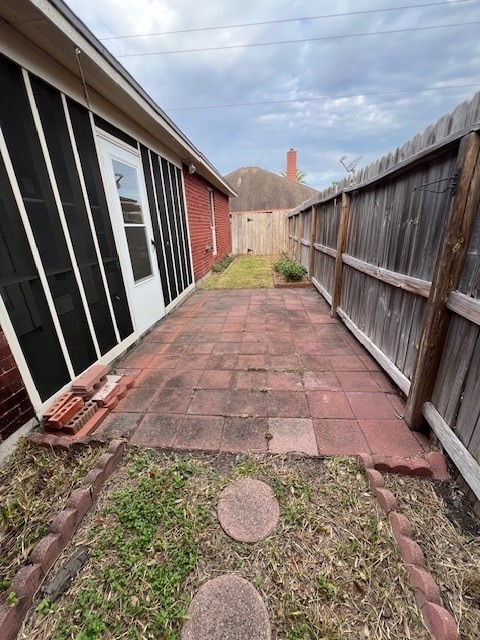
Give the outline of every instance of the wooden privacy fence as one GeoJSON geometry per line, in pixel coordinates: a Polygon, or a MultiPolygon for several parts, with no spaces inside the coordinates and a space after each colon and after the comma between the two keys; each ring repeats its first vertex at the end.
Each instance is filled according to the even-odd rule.
{"type": "Polygon", "coordinates": [[[307,268],[313,283],[348,327],[398,385],[407,397],[405,419],[412,429],[418,429],[425,418],[476,496],[480,501],[480,119],[480,93],[397,150],[338,185],[328,189],[289,214],[289,254],[307,268]]]}
{"type": "Polygon", "coordinates": [[[288,224],[287,211],[283,210],[265,212],[233,212],[231,216],[232,250],[234,254],[273,255],[288,251],[288,224]]]}

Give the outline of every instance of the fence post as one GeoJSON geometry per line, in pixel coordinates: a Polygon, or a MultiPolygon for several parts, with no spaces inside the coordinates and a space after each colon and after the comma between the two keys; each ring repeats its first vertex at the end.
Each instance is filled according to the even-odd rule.
{"type": "Polygon", "coordinates": [[[349,217],[350,213],[351,195],[348,193],[342,192],[342,202],[341,215],[337,240],[337,246],[334,277],[332,301],[331,312],[331,316],[335,318],[337,306],[340,306],[343,274],[343,267],[342,254],[345,252],[348,228],[349,217]]]}
{"type": "Polygon", "coordinates": [[[309,275],[310,280],[314,275],[315,253],[315,248],[314,246],[316,238],[317,216],[317,210],[315,205],[312,205],[311,212],[311,232],[310,245],[309,268],[309,275]]]}
{"type": "Polygon", "coordinates": [[[475,132],[471,132],[463,138],[460,144],[456,167],[458,174],[456,191],[452,198],[441,245],[435,266],[430,293],[425,312],[424,322],[406,406],[405,420],[411,429],[418,429],[423,422],[422,409],[425,402],[430,401],[441,360],[449,322],[449,314],[446,305],[449,294],[458,288],[463,269],[480,199],[480,136],[475,132]]]}

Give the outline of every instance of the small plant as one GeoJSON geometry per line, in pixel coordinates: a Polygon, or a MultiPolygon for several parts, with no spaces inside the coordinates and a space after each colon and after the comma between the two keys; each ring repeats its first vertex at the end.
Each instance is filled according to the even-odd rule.
{"type": "Polygon", "coordinates": [[[212,272],[215,273],[220,273],[224,272],[227,268],[233,261],[236,257],[233,255],[229,255],[227,256],[226,256],[220,261],[216,263],[212,266],[212,272]]]}
{"type": "Polygon", "coordinates": [[[15,591],[11,591],[8,595],[6,601],[9,607],[13,608],[19,601],[18,595],[17,595],[15,591]]]}
{"type": "Polygon", "coordinates": [[[39,602],[35,610],[43,616],[45,616],[52,611],[52,604],[48,597],[43,599],[39,602]]]}
{"type": "Polygon", "coordinates": [[[276,261],[273,266],[275,271],[282,275],[286,281],[299,281],[303,279],[307,274],[307,269],[302,265],[288,258],[276,261]]]}

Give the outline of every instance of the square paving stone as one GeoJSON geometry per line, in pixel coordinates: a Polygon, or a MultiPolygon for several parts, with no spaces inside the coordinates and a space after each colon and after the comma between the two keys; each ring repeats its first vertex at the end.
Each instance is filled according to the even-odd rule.
{"type": "Polygon", "coordinates": [[[345,394],[346,393],[335,391],[310,391],[307,393],[308,403],[312,417],[317,418],[353,419],[355,417],[345,394]]]}
{"type": "Polygon", "coordinates": [[[371,453],[370,448],[362,431],[356,420],[315,419],[313,423],[317,443],[318,451],[320,455],[334,456],[339,455],[354,455],[360,453],[371,453]]]}
{"type": "Polygon", "coordinates": [[[180,389],[172,387],[165,387],[158,392],[158,393],[151,405],[150,410],[153,413],[159,413],[172,414],[185,413],[191,401],[192,393],[192,389],[180,389]]]}
{"type": "Polygon", "coordinates": [[[347,371],[337,371],[337,376],[344,391],[380,392],[380,388],[372,374],[366,371],[365,372],[347,371]]]}
{"type": "Polygon", "coordinates": [[[265,389],[267,385],[267,371],[236,371],[234,379],[234,388],[239,389],[254,389],[256,390],[265,389]]]}
{"type": "Polygon", "coordinates": [[[242,342],[243,337],[243,333],[239,332],[220,332],[217,337],[217,341],[223,343],[237,343],[242,342]]]}
{"type": "Polygon", "coordinates": [[[422,454],[423,450],[422,446],[403,420],[398,419],[394,420],[358,420],[359,424],[371,449],[373,454],[384,456],[397,456],[414,457],[422,454]]]}
{"type": "Polygon", "coordinates": [[[330,363],[329,369],[333,371],[366,371],[367,369],[365,365],[358,356],[353,355],[349,356],[339,356],[331,355],[333,356],[328,356],[330,363]]]}
{"type": "Polygon", "coordinates": [[[268,423],[269,433],[272,437],[269,441],[268,448],[269,452],[277,454],[292,452],[299,452],[313,456],[318,455],[317,446],[312,421],[311,419],[289,418],[269,418],[268,423]]]}
{"type": "Polygon", "coordinates": [[[367,370],[372,371],[381,371],[382,369],[381,367],[374,358],[367,353],[364,352],[364,354],[359,356],[360,359],[365,366],[367,370]]]}
{"type": "Polygon", "coordinates": [[[296,354],[295,346],[290,343],[278,342],[267,342],[267,353],[270,355],[278,355],[282,356],[287,355],[296,354]]]}
{"type": "Polygon", "coordinates": [[[189,354],[191,353],[181,356],[177,364],[176,369],[195,370],[201,370],[206,368],[209,358],[209,354],[189,354]]]}
{"type": "Polygon", "coordinates": [[[369,373],[375,380],[381,391],[388,393],[396,392],[397,388],[394,382],[384,373],[380,371],[374,371],[369,373]]]}
{"type": "Polygon", "coordinates": [[[119,366],[129,368],[133,368],[140,369],[147,368],[152,361],[157,357],[153,354],[140,355],[136,355],[135,350],[133,350],[128,356],[119,363],[119,366]]]}
{"type": "Polygon", "coordinates": [[[266,355],[266,363],[267,369],[272,370],[282,371],[289,370],[295,370],[299,368],[299,359],[295,354],[291,353],[286,355],[266,355]]]}
{"type": "Polygon", "coordinates": [[[177,433],[183,420],[183,415],[170,415],[151,413],[146,415],[139,425],[130,441],[131,444],[163,448],[172,448],[177,433]]]}
{"type": "Polygon", "coordinates": [[[267,351],[267,342],[242,342],[239,348],[239,354],[245,355],[246,354],[265,354],[267,351]]]}
{"type": "Polygon", "coordinates": [[[298,391],[269,391],[267,395],[268,403],[268,416],[274,418],[279,417],[308,418],[310,414],[304,392],[298,391]]]}
{"type": "Polygon", "coordinates": [[[272,371],[267,371],[267,387],[272,390],[299,391],[303,391],[302,378],[298,372],[272,371]]]}
{"type": "Polygon", "coordinates": [[[267,403],[267,393],[248,389],[237,389],[230,392],[228,403],[225,413],[228,416],[241,416],[245,417],[252,416],[267,416],[268,412],[267,403]]]}
{"type": "Polygon", "coordinates": [[[328,371],[307,371],[304,373],[303,380],[305,389],[310,390],[317,390],[340,391],[342,390],[340,383],[335,373],[328,371]]]}
{"type": "Polygon", "coordinates": [[[135,430],[143,415],[143,413],[133,413],[125,412],[123,413],[112,413],[108,414],[95,431],[96,435],[112,438],[119,438],[123,437],[128,438],[135,430]]]}
{"type": "Polygon", "coordinates": [[[134,387],[145,387],[159,390],[158,389],[163,386],[164,380],[170,375],[172,370],[164,369],[157,370],[153,369],[144,369],[135,379],[134,383],[134,387]]]}
{"type": "Polygon", "coordinates": [[[287,343],[293,345],[294,334],[289,331],[281,330],[283,331],[273,330],[267,330],[267,338],[268,342],[277,343],[287,343]]]}
{"type": "Polygon", "coordinates": [[[376,393],[364,392],[347,392],[347,397],[354,414],[357,419],[372,420],[391,420],[396,418],[396,411],[386,395],[380,392],[376,393]]]}
{"type": "Polygon", "coordinates": [[[163,378],[163,387],[172,387],[180,389],[193,389],[196,385],[202,374],[201,370],[176,370],[170,371],[163,378]]]}
{"type": "Polygon", "coordinates": [[[196,389],[217,389],[217,390],[234,388],[235,371],[229,370],[215,370],[207,369],[202,372],[199,380],[196,385],[196,389]]]}
{"type": "Polygon", "coordinates": [[[228,333],[237,333],[238,335],[242,335],[245,327],[244,323],[240,322],[232,322],[226,321],[222,327],[221,329],[221,333],[225,332],[228,333]]]}
{"type": "Polygon", "coordinates": [[[208,343],[191,344],[188,348],[188,353],[195,355],[210,355],[213,349],[215,342],[206,342],[208,343]]]}
{"type": "Polygon", "coordinates": [[[333,371],[330,358],[327,356],[304,354],[298,356],[301,367],[307,371],[333,371]]]}
{"type": "Polygon", "coordinates": [[[196,390],[192,400],[188,408],[188,414],[203,415],[211,415],[224,416],[227,408],[230,392],[227,390],[220,390],[196,390]]]}
{"type": "Polygon", "coordinates": [[[159,389],[149,388],[139,388],[133,387],[128,391],[126,396],[122,399],[113,410],[115,413],[126,412],[131,413],[147,411],[159,389]]]}
{"type": "Polygon", "coordinates": [[[257,370],[266,368],[266,356],[263,354],[241,355],[237,356],[237,370],[257,370]]]}
{"type": "Polygon", "coordinates": [[[221,446],[222,451],[234,453],[247,451],[263,453],[267,451],[267,442],[266,435],[268,431],[268,422],[266,418],[253,418],[227,417],[225,421],[221,446]]]}
{"type": "Polygon", "coordinates": [[[225,343],[218,343],[214,346],[212,351],[212,355],[224,355],[235,354],[239,353],[239,349],[241,344],[240,342],[227,342],[225,343]]]}
{"type": "Polygon", "coordinates": [[[149,369],[174,369],[180,358],[180,355],[166,355],[162,354],[154,357],[152,361],[149,364],[149,369]]]}
{"type": "Polygon", "coordinates": [[[228,370],[235,370],[238,365],[238,355],[211,355],[207,364],[206,369],[215,370],[213,369],[228,370]]]}
{"type": "Polygon", "coordinates": [[[186,416],[177,432],[173,448],[193,450],[215,451],[219,450],[222,437],[224,423],[225,419],[222,417],[210,415],[206,416],[186,416]]]}

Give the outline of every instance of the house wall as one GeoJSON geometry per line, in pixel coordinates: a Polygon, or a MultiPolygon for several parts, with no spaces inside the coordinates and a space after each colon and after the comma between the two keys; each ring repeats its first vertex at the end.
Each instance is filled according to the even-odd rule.
{"type": "Polygon", "coordinates": [[[34,410],[25,387],[19,370],[16,364],[5,336],[0,327],[0,442],[6,438],[12,433],[23,425],[34,416],[34,410]]]}
{"type": "MultiPolygon", "coordinates": [[[[159,139],[130,118],[118,102],[115,106],[93,92],[87,105],[80,82],[25,44],[15,42],[11,32],[5,42],[0,39],[0,85],[8,97],[0,108],[0,212],[0,321],[5,331],[0,340],[0,375],[6,375],[0,390],[1,437],[26,423],[35,411],[39,416],[52,400],[70,386],[72,380],[95,362],[109,363],[123,353],[143,331],[135,326],[135,307],[125,279],[131,266],[119,249],[122,218],[111,206],[106,180],[106,165],[99,136],[137,155],[139,173],[145,181],[145,213],[150,213],[154,237],[147,236],[149,250],[158,257],[159,291],[149,299],[162,301],[162,315],[177,306],[195,285],[186,212],[187,205],[195,212],[193,229],[210,232],[209,182],[194,175],[191,181],[202,186],[188,191],[197,203],[186,203],[182,160],[159,139]],[[10,353],[16,353],[17,368],[10,353]]],[[[227,197],[214,190],[217,225],[217,260],[231,251],[227,197]]],[[[210,254],[195,267],[198,274],[207,273],[213,261],[210,254]]]]}
{"type": "Polygon", "coordinates": [[[209,211],[209,191],[212,187],[207,181],[197,174],[189,174],[185,167],[184,174],[185,195],[188,221],[190,233],[194,275],[195,280],[199,280],[211,270],[213,264],[232,252],[229,206],[228,197],[217,189],[213,189],[215,217],[216,255],[211,249],[207,248],[213,245],[210,218],[204,214],[209,211]]]}

